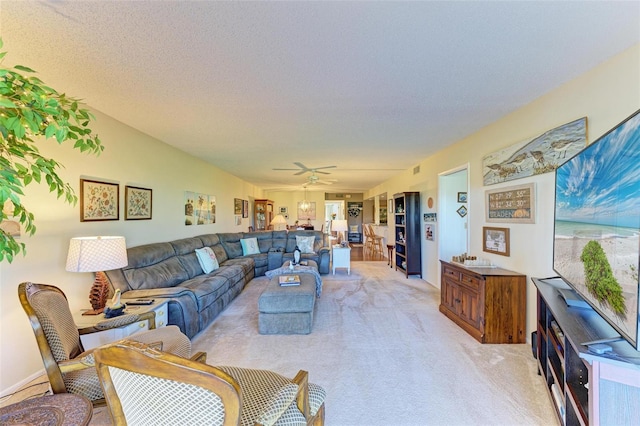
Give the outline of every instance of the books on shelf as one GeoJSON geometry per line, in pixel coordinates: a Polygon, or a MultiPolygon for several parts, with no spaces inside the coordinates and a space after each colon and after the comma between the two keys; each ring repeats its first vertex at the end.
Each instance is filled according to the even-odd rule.
{"type": "Polygon", "coordinates": [[[283,275],[279,276],[279,282],[280,286],[295,286],[300,285],[300,277],[297,275],[283,275]]]}

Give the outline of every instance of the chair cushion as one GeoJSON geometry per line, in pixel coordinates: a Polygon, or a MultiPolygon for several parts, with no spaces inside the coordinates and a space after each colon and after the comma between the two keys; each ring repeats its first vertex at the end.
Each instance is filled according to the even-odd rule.
{"type": "Polygon", "coordinates": [[[296,236],[296,244],[302,253],[306,253],[309,254],[314,253],[314,243],[315,237],[313,236],[296,236]]]}
{"type": "Polygon", "coordinates": [[[195,249],[195,252],[201,267],[204,273],[207,274],[219,268],[219,264],[215,254],[210,247],[202,247],[204,248],[195,249]]]}

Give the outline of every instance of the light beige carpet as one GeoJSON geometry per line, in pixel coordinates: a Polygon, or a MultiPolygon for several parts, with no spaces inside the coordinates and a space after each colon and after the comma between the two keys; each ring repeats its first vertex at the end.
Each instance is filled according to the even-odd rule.
{"type": "Polygon", "coordinates": [[[529,345],[481,345],[438,311],[440,291],[419,278],[408,278],[380,262],[353,262],[351,277],[344,270],[324,277],[323,294],[317,301],[312,335],[259,335],[257,329],[257,300],[267,281],[266,277],[255,278],[210,327],[193,339],[194,349],[208,352],[208,364],[270,369],[292,378],[300,368],[309,371],[310,381],[320,384],[327,390],[326,421],[327,426],[368,425],[548,425],[557,423],[529,345]]]}

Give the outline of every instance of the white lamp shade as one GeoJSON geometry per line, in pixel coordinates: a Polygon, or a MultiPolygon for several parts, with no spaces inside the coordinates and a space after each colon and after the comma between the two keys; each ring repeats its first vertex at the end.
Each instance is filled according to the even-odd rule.
{"type": "Polygon", "coordinates": [[[82,237],[72,238],[70,242],[66,266],[66,270],[72,272],[91,272],[106,271],[121,268],[128,265],[125,238],[120,236],[97,236],[95,237],[82,237]]]}
{"type": "Polygon", "coordinates": [[[282,214],[279,214],[274,217],[274,219],[269,223],[272,225],[280,225],[288,223],[286,221],[286,220],[282,214]]]}
{"type": "Polygon", "coordinates": [[[348,230],[347,220],[333,220],[331,223],[331,230],[339,232],[346,231],[348,230]]]}

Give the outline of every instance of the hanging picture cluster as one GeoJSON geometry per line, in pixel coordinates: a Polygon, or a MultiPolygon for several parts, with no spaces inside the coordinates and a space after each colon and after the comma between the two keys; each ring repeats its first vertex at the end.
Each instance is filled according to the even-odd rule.
{"type": "Polygon", "coordinates": [[[185,191],[184,205],[185,211],[185,225],[203,225],[216,223],[216,197],[213,195],[202,194],[194,192],[185,191]]]}
{"type": "MultiPolygon", "coordinates": [[[[80,179],[80,222],[102,221],[119,220],[119,184],[101,181],[84,179],[80,179]]],[[[125,220],[150,220],[152,217],[152,189],[129,186],[125,186],[125,220]]]]}

